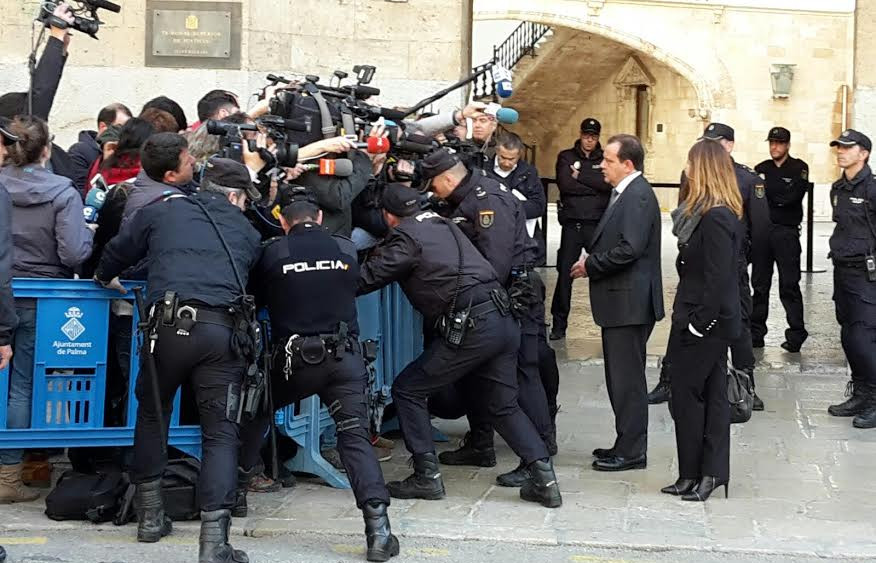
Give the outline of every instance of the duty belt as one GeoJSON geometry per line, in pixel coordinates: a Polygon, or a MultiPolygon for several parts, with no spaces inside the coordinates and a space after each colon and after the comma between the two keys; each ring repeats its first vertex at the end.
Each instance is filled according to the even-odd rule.
{"type": "Polygon", "coordinates": [[[212,324],[234,329],[235,325],[233,314],[227,310],[210,309],[203,307],[197,307],[190,305],[183,305],[178,307],[175,315],[179,322],[191,320],[194,324],[201,323],[212,324]]]}
{"type": "Polygon", "coordinates": [[[848,268],[859,269],[865,269],[865,262],[863,258],[859,260],[843,260],[834,258],[832,261],[835,266],[848,268]]]}
{"type": "Polygon", "coordinates": [[[294,370],[293,362],[300,360],[303,364],[314,366],[322,364],[330,355],[336,361],[340,361],[344,352],[360,353],[362,349],[361,345],[355,337],[349,336],[340,338],[336,335],[319,335],[309,336],[293,335],[286,340],[285,344],[277,348],[285,351],[284,373],[287,381],[294,370]]]}

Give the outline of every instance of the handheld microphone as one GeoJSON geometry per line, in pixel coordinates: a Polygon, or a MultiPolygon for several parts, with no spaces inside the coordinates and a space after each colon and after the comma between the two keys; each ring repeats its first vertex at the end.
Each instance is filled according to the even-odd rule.
{"type": "Polygon", "coordinates": [[[492,68],[492,77],[495,87],[497,95],[501,98],[508,98],[512,96],[513,92],[512,72],[501,66],[497,65],[492,68]]]}
{"type": "Polygon", "coordinates": [[[390,148],[390,142],[388,138],[384,137],[369,137],[366,142],[355,142],[354,144],[357,149],[366,149],[369,154],[384,154],[389,152],[390,148]]]}
{"type": "Polygon", "coordinates": [[[499,109],[496,113],[496,118],[498,122],[507,125],[512,125],[518,122],[519,118],[519,113],[512,108],[503,108],[505,107],[499,109]]]}
{"type": "Polygon", "coordinates": [[[98,214],[104,203],[106,198],[106,192],[101,188],[97,186],[93,186],[88,192],[85,199],[85,205],[83,209],[83,212],[86,223],[95,223],[98,218],[98,214]]]}
{"type": "Polygon", "coordinates": [[[353,165],[351,160],[347,159],[320,159],[318,164],[306,164],[302,166],[308,171],[317,171],[318,175],[325,176],[347,177],[353,174],[353,165]]]}

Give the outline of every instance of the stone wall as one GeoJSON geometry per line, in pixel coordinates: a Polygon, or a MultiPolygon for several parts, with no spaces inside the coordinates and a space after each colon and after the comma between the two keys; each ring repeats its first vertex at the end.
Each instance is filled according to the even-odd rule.
{"type": "MultiPolygon", "coordinates": [[[[399,3],[382,0],[249,0],[242,2],[241,70],[145,68],[146,0],[124,0],[122,14],[102,13],[106,22],[99,34],[100,42],[77,33],[73,39],[70,57],[51,118],[53,128],[62,147],[72,142],[79,129],[93,128],[98,109],[109,102],[122,101],[137,111],[147,99],[164,93],[182,103],[191,122],[196,119],[195,102],[208,90],[221,87],[237,92],[243,100],[264,85],[267,72],[288,75],[317,74],[326,82],[336,68],[352,73],[353,64],[371,64],[378,67],[373,84],[384,92],[376,101],[388,106],[412,104],[454,81],[470,68],[470,0],[421,0],[399,3]]],[[[0,92],[25,90],[27,82],[26,62],[31,40],[30,23],[39,3],[32,0],[0,0],[3,26],[0,36],[0,92]]],[[[448,96],[437,108],[457,106],[461,100],[461,94],[448,96]]]]}
{"type": "Polygon", "coordinates": [[[854,100],[852,126],[871,136],[876,138],[876,59],[873,55],[876,50],[876,0],[857,0],[857,6],[855,15],[856,21],[855,52],[855,69],[854,100]]]}

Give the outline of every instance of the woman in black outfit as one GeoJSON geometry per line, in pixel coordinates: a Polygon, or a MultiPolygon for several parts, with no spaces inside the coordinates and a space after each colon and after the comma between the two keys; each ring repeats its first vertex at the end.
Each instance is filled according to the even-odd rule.
{"type": "Polygon", "coordinates": [[[676,263],[679,279],[673,310],[669,347],[673,352],[670,409],[674,418],[679,465],[679,479],[661,490],[665,493],[680,496],[687,501],[705,501],[715,489],[723,486],[727,497],[729,480],[730,413],[727,395],[727,350],[729,342],[738,336],[741,326],[739,293],[736,275],[736,262],[742,235],[742,204],[731,159],[724,149],[715,141],[701,140],[690,149],[686,170],[687,184],[684,199],[672,214],[674,223],[673,232],[678,238],[679,255],[676,263]]]}

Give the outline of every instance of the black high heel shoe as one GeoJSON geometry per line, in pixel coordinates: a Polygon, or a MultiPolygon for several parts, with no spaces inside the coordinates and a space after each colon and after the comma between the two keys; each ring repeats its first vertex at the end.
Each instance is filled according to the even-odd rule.
{"type": "Polygon", "coordinates": [[[729,481],[720,481],[719,478],[712,476],[703,476],[698,485],[689,493],[682,496],[682,500],[686,501],[705,502],[715,490],[722,486],[725,488],[725,498],[728,498],[728,487],[729,481]]]}
{"type": "Polygon", "coordinates": [[[695,489],[698,483],[697,479],[691,479],[679,478],[676,482],[661,489],[661,493],[677,496],[686,495],[695,489]]]}

